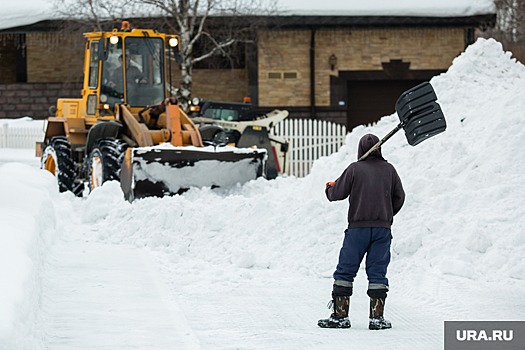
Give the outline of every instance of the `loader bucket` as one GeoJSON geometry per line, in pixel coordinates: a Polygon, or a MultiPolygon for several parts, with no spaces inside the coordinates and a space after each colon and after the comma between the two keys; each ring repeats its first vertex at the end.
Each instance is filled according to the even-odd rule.
{"type": "Polygon", "coordinates": [[[128,149],[122,166],[121,177],[121,186],[126,199],[130,201],[150,196],[161,197],[168,195],[180,194],[191,187],[228,187],[254,179],[263,175],[267,154],[265,149],[243,149],[232,147],[173,147],[168,148],[150,147],[128,149]]]}

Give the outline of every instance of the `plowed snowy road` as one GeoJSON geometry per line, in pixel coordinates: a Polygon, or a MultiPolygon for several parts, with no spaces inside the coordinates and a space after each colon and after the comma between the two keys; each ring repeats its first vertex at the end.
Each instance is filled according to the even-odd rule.
{"type": "Polygon", "coordinates": [[[469,284],[467,279],[418,273],[408,276],[393,273],[391,277],[394,286],[387,301],[386,314],[393,323],[394,329],[380,332],[367,330],[368,300],[366,294],[366,280],[361,270],[355,286],[355,293],[351,300],[351,314],[352,328],[348,330],[327,330],[316,327],[317,318],[328,316],[329,311],[324,307],[329,298],[331,279],[306,276],[298,272],[267,269],[245,269],[230,265],[214,265],[198,259],[191,261],[186,256],[184,263],[159,250],[100,242],[96,238],[104,228],[71,221],[69,235],[56,243],[45,267],[43,309],[46,348],[51,350],[74,349],[328,349],[343,347],[355,349],[439,349],[443,347],[443,320],[506,319],[515,306],[507,302],[495,303],[494,295],[502,296],[500,300],[516,299],[513,290],[523,290],[523,284],[516,285],[517,289],[487,284],[469,284]],[[474,301],[470,297],[474,292],[477,296],[474,301]]]}
{"type": "Polygon", "coordinates": [[[184,316],[159,284],[156,267],[153,267],[148,253],[144,250],[130,247],[80,241],[62,242],[56,246],[49,262],[45,278],[46,285],[43,303],[44,323],[48,349],[192,349],[199,349],[199,344],[189,328],[184,316]]]}

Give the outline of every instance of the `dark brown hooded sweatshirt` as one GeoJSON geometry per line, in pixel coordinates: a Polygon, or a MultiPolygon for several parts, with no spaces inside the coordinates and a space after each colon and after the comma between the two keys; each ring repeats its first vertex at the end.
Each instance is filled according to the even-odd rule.
{"type": "MultiPolygon", "coordinates": [[[[371,227],[379,227],[390,228],[393,221],[393,216],[399,212],[405,200],[405,195],[401,181],[394,167],[383,158],[380,149],[371,154],[364,160],[351,163],[336,181],[334,186],[326,188],[325,192],[329,201],[335,201],[349,199],[348,223],[350,228],[371,227]]],[[[358,159],[379,141],[378,137],[368,133],[360,139],[358,150],[358,159]]]]}

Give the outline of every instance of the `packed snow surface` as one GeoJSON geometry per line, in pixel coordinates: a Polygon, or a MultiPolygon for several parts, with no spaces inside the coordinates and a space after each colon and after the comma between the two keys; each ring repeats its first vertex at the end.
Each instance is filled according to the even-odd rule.
{"type": "Polygon", "coordinates": [[[160,349],[178,331],[187,349],[334,349],[351,345],[352,349],[443,349],[443,320],[522,320],[525,316],[525,206],[525,184],[522,173],[525,162],[522,144],[525,133],[525,68],[495,41],[480,39],[455,60],[449,71],[431,79],[448,123],[447,131],[411,148],[400,131],[382,147],[383,156],[397,168],[407,195],[405,206],[393,221],[392,261],[388,274],[391,289],[384,314],[394,323],[390,331],[372,332],[367,330],[368,306],[365,270],[358,272],[350,307],[351,330],[336,331],[317,328],[317,320],[330,314],[324,306],[330,298],[332,277],[346,225],[347,201],[329,203],[324,196],[324,183],[336,179],[348,164],[356,160],[358,138],[369,132],[382,137],[397,125],[397,115],[386,116],[373,126],[354,128],[338,153],[317,160],[306,178],[282,177],[269,181],[258,179],[230,189],[192,189],[182,195],[125,202],[118,184],[110,181],[83,200],[69,193],[59,194],[51,175],[27,165],[11,163],[0,165],[0,214],[3,225],[0,248],[2,286],[0,290],[0,349],[33,349],[115,348],[115,340],[128,330],[127,348],[160,349]],[[162,333],[169,323],[169,315],[173,320],[173,332],[162,333]],[[159,308],[158,301],[163,300],[169,307],[159,308]]]}

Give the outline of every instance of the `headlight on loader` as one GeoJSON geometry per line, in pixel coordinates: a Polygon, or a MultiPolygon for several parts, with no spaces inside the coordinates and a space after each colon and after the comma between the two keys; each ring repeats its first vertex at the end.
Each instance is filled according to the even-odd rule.
{"type": "Polygon", "coordinates": [[[176,47],[178,44],[178,38],[174,37],[173,37],[171,38],[170,38],[168,42],[171,48],[172,47],[176,47]]]}

